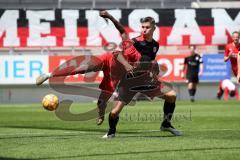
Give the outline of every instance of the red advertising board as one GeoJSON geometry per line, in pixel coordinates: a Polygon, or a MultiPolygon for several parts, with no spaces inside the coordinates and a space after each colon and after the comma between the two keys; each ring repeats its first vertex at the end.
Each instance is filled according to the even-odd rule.
{"type": "Polygon", "coordinates": [[[173,82],[179,81],[183,81],[186,79],[181,78],[181,73],[183,68],[184,62],[184,58],[188,55],[186,54],[183,54],[179,55],[159,55],[157,56],[157,60],[160,65],[165,65],[167,67],[167,71],[166,72],[163,76],[162,79],[168,81],[175,81],[173,82]]]}
{"type": "MultiPolygon", "coordinates": [[[[184,54],[182,55],[158,55],[156,59],[157,59],[158,63],[167,67],[167,72],[163,75],[162,79],[168,81],[181,81],[185,80],[180,77],[183,66],[184,59],[187,55],[188,54],[184,54]]],[[[49,71],[52,72],[58,67],[60,69],[71,66],[77,67],[81,65],[84,65],[88,61],[90,57],[86,56],[80,56],[76,57],[72,56],[49,56],[49,71]],[[61,67],[58,66],[62,65],[61,66],[61,67]]],[[[98,73],[81,74],[83,75],[80,74],[69,76],[65,79],[65,82],[69,83],[73,83],[96,82],[100,82],[102,78],[102,73],[100,72],[96,72],[98,73]]]]}

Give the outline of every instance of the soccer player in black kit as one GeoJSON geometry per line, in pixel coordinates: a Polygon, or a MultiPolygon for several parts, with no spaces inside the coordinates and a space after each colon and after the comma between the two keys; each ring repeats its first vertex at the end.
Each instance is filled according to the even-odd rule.
{"type": "MultiPolygon", "coordinates": [[[[152,36],[155,29],[155,20],[151,17],[146,17],[141,20],[141,32],[142,32],[141,36],[134,38],[129,41],[129,46],[134,46],[130,51],[132,55],[141,53],[141,58],[138,66],[142,67],[142,64],[148,66],[156,66],[153,64],[157,64],[157,69],[153,68],[151,72],[154,75],[158,75],[158,65],[155,60],[154,62],[159,46],[158,42],[155,41],[152,36]]],[[[166,131],[170,132],[175,135],[178,136],[182,135],[182,133],[173,127],[170,122],[175,109],[176,93],[174,90],[170,90],[162,94],[160,85],[158,85],[162,83],[158,79],[150,78],[152,76],[142,76],[142,78],[136,78],[136,83],[140,81],[145,85],[156,83],[156,88],[151,90],[151,89],[144,92],[149,98],[160,97],[165,100],[163,108],[164,114],[163,121],[160,128],[162,131],[166,131]],[[153,80],[153,82],[150,81],[153,80]]],[[[121,80],[118,88],[119,100],[116,104],[112,110],[109,115],[109,129],[108,133],[103,136],[103,138],[112,138],[115,136],[116,128],[119,119],[119,115],[124,106],[128,104],[131,101],[135,94],[140,91],[133,91],[129,88],[127,80],[125,79],[127,81],[121,80]]],[[[122,34],[122,39],[129,39],[126,31],[125,34],[122,34]]],[[[113,20],[112,16],[107,16],[103,17],[108,19],[113,20]]],[[[127,48],[124,52],[130,52],[127,48]]],[[[134,70],[132,74],[136,73],[134,70]]],[[[149,73],[148,71],[146,75],[149,73]]]]}
{"type": "Polygon", "coordinates": [[[182,74],[182,78],[184,78],[184,72],[186,67],[187,67],[186,76],[187,81],[188,85],[188,90],[190,97],[191,102],[194,102],[195,100],[195,94],[197,89],[197,85],[199,81],[199,75],[202,75],[203,69],[203,64],[202,57],[198,54],[196,52],[196,47],[192,45],[191,47],[190,45],[191,55],[185,58],[184,61],[184,65],[182,74]]]}

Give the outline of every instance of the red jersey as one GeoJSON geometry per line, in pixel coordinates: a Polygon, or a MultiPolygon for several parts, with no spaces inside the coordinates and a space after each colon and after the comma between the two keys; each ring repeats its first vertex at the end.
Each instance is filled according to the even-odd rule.
{"type": "Polygon", "coordinates": [[[240,44],[237,46],[236,47],[234,43],[230,43],[226,45],[225,50],[224,56],[230,56],[230,59],[232,70],[235,76],[237,76],[238,72],[238,66],[237,61],[238,53],[240,50],[240,44]]]}
{"type": "MultiPolygon", "coordinates": [[[[116,59],[112,53],[108,53],[100,56],[100,58],[103,63],[102,72],[103,70],[104,75],[103,79],[99,86],[100,89],[110,92],[113,92],[115,89],[119,81],[125,73],[125,69],[123,65],[116,59]]],[[[126,39],[128,40],[123,41],[122,45],[123,51],[123,55],[126,60],[131,64],[132,64],[135,62],[140,60],[141,56],[141,55],[136,49],[133,45],[134,42],[130,39],[126,39]]]]}

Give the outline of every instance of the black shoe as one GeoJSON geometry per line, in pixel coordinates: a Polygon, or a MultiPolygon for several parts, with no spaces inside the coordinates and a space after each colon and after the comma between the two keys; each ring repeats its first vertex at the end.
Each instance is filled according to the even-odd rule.
{"type": "Polygon", "coordinates": [[[172,126],[170,122],[165,123],[163,122],[160,128],[161,131],[167,131],[171,133],[176,136],[182,136],[183,135],[182,132],[176,129],[172,126]]]}

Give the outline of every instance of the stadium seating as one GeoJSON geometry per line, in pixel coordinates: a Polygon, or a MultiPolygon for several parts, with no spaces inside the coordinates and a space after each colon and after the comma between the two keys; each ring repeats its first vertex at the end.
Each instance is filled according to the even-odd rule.
{"type": "Polygon", "coordinates": [[[9,9],[13,9],[13,8],[17,9],[21,8],[26,9],[38,9],[61,8],[73,8],[77,9],[88,8],[103,8],[107,9],[116,8],[188,8],[195,7],[193,8],[206,7],[210,8],[212,7],[214,8],[219,6],[220,7],[225,8],[240,7],[239,4],[239,0],[230,0],[232,1],[224,0],[147,0],[149,1],[143,0],[116,0],[112,1],[108,0],[43,0],[39,1],[31,0],[0,0],[0,4],[1,8],[9,9]]]}
{"type": "Polygon", "coordinates": [[[46,9],[57,8],[58,6],[58,0],[43,0],[39,1],[29,0],[0,0],[0,4],[1,8],[10,9],[17,9],[21,8],[26,9],[46,9]]]}
{"type": "Polygon", "coordinates": [[[73,8],[77,9],[86,8],[187,8],[191,7],[191,2],[195,2],[197,0],[147,0],[149,1],[143,0],[116,0],[112,1],[108,0],[43,0],[39,1],[31,0],[0,0],[0,4],[1,8],[11,9],[14,8],[24,8],[29,9],[29,8],[33,9],[37,9],[58,8],[73,8]]]}
{"type": "Polygon", "coordinates": [[[212,0],[200,0],[202,1],[192,2],[191,7],[194,8],[240,8],[240,1],[238,0],[232,0],[228,1],[224,0],[226,1],[222,0],[220,1],[212,0]]]}

